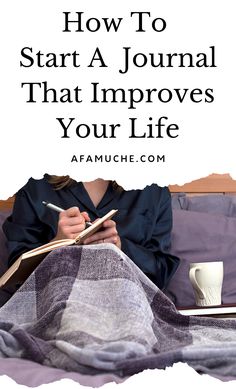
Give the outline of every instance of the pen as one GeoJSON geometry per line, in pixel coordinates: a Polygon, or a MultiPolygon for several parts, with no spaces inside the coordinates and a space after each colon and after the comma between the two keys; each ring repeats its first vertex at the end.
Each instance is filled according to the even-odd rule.
{"type": "MultiPolygon", "coordinates": [[[[43,201],[42,200],[42,204],[51,209],[57,212],[61,212],[65,210],[63,209],[62,208],[55,205],[49,202],[43,201]]],[[[93,224],[90,222],[86,221],[85,224],[86,228],[90,227],[93,224]]]]}
{"type": "Polygon", "coordinates": [[[50,202],[42,201],[42,204],[49,208],[58,212],[61,212],[65,210],[51,203],[50,202]]]}

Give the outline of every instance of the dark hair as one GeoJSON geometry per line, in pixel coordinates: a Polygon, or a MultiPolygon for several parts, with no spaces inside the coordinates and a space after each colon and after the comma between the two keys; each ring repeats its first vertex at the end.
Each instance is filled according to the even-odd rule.
{"type": "Polygon", "coordinates": [[[46,174],[45,176],[48,182],[52,185],[55,190],[59,190],[63,188],[71,186],[71,185],[76,181],[69,176],[70,175],[62,176],[50,175],[46,174]]]}

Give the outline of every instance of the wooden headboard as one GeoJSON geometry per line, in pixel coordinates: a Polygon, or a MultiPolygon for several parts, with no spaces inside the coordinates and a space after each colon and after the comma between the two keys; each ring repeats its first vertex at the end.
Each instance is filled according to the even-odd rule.
{"type": "Polygon", "coordinates": [[[12,209],[14,201],[14,197],[15,196],[11,197],[4,201],[2,200],[0,200],[0,211],[7,211],[12,209]]]}
{"type": "Polygon", "coordinates": [[[169,188],[172,193],[183,192],[194,195],[195,194],[231,194],[236,194],[236,180],[233,180],[229,174],[212,174],[207,177],[199,179],[183,185],[183,186],[174,185],[170,185],[169,188]]]}
{"type": "MultiPolygon", "coordinates": [[[[183,185],[184,186],[174,185],[170,185],[169,188],[172,193],[184,192],[190,195],[211,194],[236,194],[236,181],[231,178],[229,174],[212,174],[207,177],[199,179],[183,185]]],[[[0,210],[11,210],[13,206],[14,200],[14,195],[8,199],[4,201],[0,201],[0,210]]]]}

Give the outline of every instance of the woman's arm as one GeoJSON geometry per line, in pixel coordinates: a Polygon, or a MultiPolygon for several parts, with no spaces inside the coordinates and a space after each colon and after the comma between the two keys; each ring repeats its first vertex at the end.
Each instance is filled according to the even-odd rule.
{"type": "MultiPolygon", "coordinates": [[[[66,238],[73,239],[85,228],[85,221],[90,220],[86,212],[80,212],[78,207],[73,207],[61,212],[58,216],[58,221],[56,229],[56,232],[54,232],[45,215],[45,221],[39,216],[38,207],[24,189],[21,189],[16,195],[13,211],[11,216],[7,218],[3,225],[3,229],[8,241],[9,257],[8,264],[10,265],[23,253],[47,243],[52,240],[62,239],[66,238]]],[[[37,201],[40,205],[41,201],[37,201]]]]}
{"type": "Polygon", "coordinates": [[[157,215],[153,215],[156,219],[152,231],[151,238],[143,244],[139,244],[125,237],[121,237],[121,243],[122,249],[137,265],[161,290],[166,286],[179,265],[179,259],[169,253],[171,240],[172,218],[171,196],[167,188],[163,189],[157,215]]]}
{"type": "Polygon", "coordinates": [[[39,246],[43,244],[47,243],[50,232],[47,225],[45,225],[40,221],[36,211],[28,197],[27,193],[22,188],[16,195],[12,215],[7,218],[3,225],[3,230],[7,238],[8,244],[9,254],[9,258],[8,262],[10,266],[22,253],[23,253],[39,246]]]}

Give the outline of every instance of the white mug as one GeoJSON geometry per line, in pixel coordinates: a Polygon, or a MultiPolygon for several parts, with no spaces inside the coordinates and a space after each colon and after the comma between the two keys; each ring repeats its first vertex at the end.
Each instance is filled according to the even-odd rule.
{"type": "Polygon", "coordinates": [[[221,297],[223,280],[223,261],[216,261],[212,262],[192,263],[190,264],[189,277],[194,290],[196,305],[201,306],[210,306],[221,305],[222,299],[221,297]]]}

